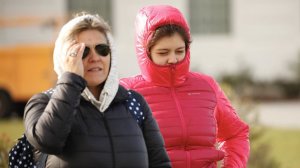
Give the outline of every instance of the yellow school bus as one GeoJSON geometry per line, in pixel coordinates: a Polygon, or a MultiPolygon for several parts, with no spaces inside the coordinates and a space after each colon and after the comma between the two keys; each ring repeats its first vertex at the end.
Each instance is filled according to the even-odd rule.
{"type": "Polygon", "coordinates": [[[18,114],[23,113],[25,103],[35,94],[46,90],[54,86],[57,78],[53,68],[53,56],[54,42],[61,27],[69,16],[67,11],[63,8],[65,1],[54,1],[49,0],[43,1],[36,1],[31,0],[26,1],[26,5],[20,5],[20,1],[7,1],[7,3],[2,4],[4,11],[0,16],[0,99],[0,118],[8,116],[15,112],[18,114]]]}
{"type": "Polygon", "coordinates": [[[16,103],[21,102],[26,102],[32,95],[37,93],[48,89],[53,86],[56,80],[56,75],[53,69],[53,62],[52,58],[53,50],[53,45],[41,44],[34,44],[26,45],[22,44],[3,48],[0,48],[0,117],[5,117],[10,115],[14,109],[16,103]]]}

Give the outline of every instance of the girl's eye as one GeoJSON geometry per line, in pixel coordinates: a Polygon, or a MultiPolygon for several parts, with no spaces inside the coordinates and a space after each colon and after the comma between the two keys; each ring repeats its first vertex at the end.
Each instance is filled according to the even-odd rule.
{"type": "Polygon", "coordinates": [[[168,54],[168,52],[160,52],[156,54],[163,56],[168,54]]]}
{"type": "Polygon", "coordinates": [[[185,52],[184,50],[180,50],[176,51],[176,53],[181,54],[185,52]]]}

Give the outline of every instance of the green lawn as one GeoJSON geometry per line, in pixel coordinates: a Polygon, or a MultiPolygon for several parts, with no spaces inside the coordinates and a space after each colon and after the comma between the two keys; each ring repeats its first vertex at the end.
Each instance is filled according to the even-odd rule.
{"type": "Polygon", "coordinates": [[[6,168],[8,165],[8,152],[11,148],[17,141],[16,140],[23,134],[24,130],[22,121],[19,119],[11,119],[9,120],[0,120],[0,168],[6,168]]]}
{"type": "MultiPolygon", "coordinates": [[[[269,142],[272,152],[272,156],[280,163],[282,168],[300,168],[300,151],[299,153],[300,147],[300,129],[293,130],[283,129],[268,128],[265,132],[265,136],[264,136],[263,140],[269,142]]],[[[0,139],[4,134],[10,137],[10,140],[13,141],[20,137],[24,131],[24,127],[22,121],[17,119],[12,119],[14,120],[0,120],[0,139]]]]}
{"type": "Polygon", "coordinates": [[[276,160],[280,163],[282,168],[300,168],[300,129],[281,129],[269,128],[266,132],[264,138],[264,140],[270,143],[272,154],[276,160]]]}
{"type": "Polygon", "coordinates": [[[24,128],[23,123],[21,119],[11,119],[9,120],[0,120],[0,136],[5,134],[9,136],[11,140],[15,140],[20,137],[23,133],[24,132],[24,128]]]}

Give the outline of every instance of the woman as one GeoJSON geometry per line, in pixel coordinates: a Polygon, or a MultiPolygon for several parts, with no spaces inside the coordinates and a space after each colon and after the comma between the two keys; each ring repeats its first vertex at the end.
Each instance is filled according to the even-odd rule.
{"type": "Polygon", "coordinates": [[[212,168],[217,166],[217,161],[223,160],[223,167],[234,168],[239,168],[246,167],[249,154],[249,127],[238,116],[223,92],[214,79],[206,75],[194,72],[189,72],[190,58],[190,31],[186,21],[181,12],[177,9],[173,7],[164,5],[147,6],[140,9],[136,18],[136,50],[138,61],[141,71],[141,75],[122,79],[121,84],[128,88],[133,89],[142,94],[152,109],[153,114],[157,121],[165,141],[168,154],[174,168],[199,168],[207,167],[212,168]]]}
{"type": "Polygon", "coordinates": [[[137,167],[141,168],[156,167],[170,167],[170,163],[166,152],[164,148],[164,143],[156,122],[153,118],[150,110],[144,99],[138,93],[131,91],[132,95],[137,99],[141,106],[141,110],[146,114],[143,124],[143,131],[139,126],[127,108],[126,101],[129,97],[128,91],[124,88],[118,85],[118,81],[116,67],[116,58],[113,46],[113,41],[108,24],[101,18],[97,15],[86,14],[82,14],[69,21],[61,30],[55,44],[54,55],[54,68],[58,76],[58,80],[55,88],[46,94],[42,93],[33,96],[26,105],[24,117],[26,130],[25,133],[28,140],[37,151],[36,158],[38,158],[38,151],[49,154],[46,163],[46,167],[101,167],[106,168],[137,167]]]}

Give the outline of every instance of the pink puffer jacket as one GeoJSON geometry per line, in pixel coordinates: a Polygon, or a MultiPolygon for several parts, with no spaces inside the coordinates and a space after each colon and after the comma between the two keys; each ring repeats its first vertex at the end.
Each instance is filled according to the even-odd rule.
{"type": "Polygon", "coordinates": [[[154,64],[147,55],[147,51],[146,46],[154,31],[157,27],[167,24],[177,24],[183,27],[189,35],[189,28],[182,14],[174,7],[162,5],[164,6],[148,6],[141,9],[138,14],[136,20],[136,50],[138,61],[141,71],[141,75],[133,77],[121,79],[121,84],[126,87],[137,91],[143,95],[149,104],[158,123],[166,144],[167,151],[174,168],[215,168],[218,160],[224,160],[223,166],[229,168],[241,168],[246,167],[249,154],[249,126],[239,118],[221,89],[215,81],[209,76],[197,73],[189,72],[190,56],[189,48],[188,50],[185,59],[176,65],[168,66],[159,66],[154,64]]]}

